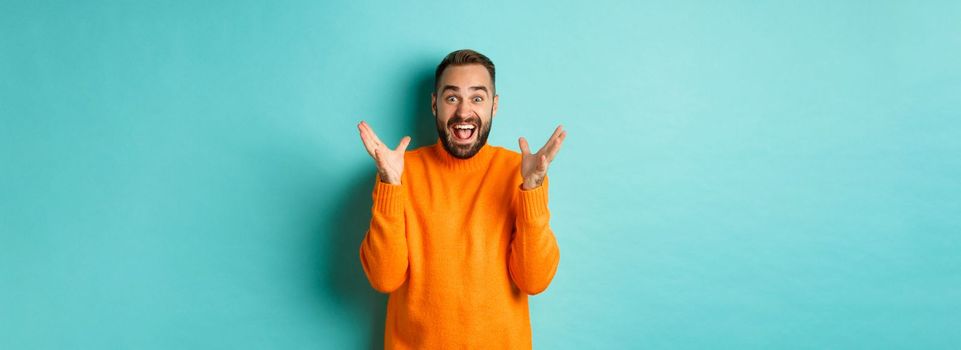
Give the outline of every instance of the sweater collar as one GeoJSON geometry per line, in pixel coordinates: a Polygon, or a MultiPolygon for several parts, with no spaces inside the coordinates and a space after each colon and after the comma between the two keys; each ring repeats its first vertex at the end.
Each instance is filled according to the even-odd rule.
{"type": "Polygon", "coordinates": [[[492,147],[486,142],[473,157],[466,159],[457,158],[451,155],[444,147],[441,140],[438,138],[436,143],[432,147],[433,152],[438,160],[449,169],[460,171],[469,171],[486,168],[489,164],[492,158],[494,151],[492,147]]]}

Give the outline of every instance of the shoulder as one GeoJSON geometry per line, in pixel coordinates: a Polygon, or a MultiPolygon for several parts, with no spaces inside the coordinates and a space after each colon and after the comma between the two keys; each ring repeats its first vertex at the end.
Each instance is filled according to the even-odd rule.
{"type": "Polygon", "coordinates": [[[496,146],[492,145],[490,146],[496,153],[494,154],[498,154],[502,156],[507,156],[518,157],[518,158],[522,155],[518,152],[501,146],[496,146]]]}
{"type": "Polygon", "coordinates": [[[425,145],[412,150],[407,150],[405,153],[405,159],[422,157],[429,152],[430,152],[431,146],[432,145],[425,145]]]}
{"type": "Polygon", "coordinates": [[[491,146],[493,155],[491,160],[491,164],[490,168],[492,172],[505,175],[513,179],[512,181],[517,184],[521,184],[522,180],[520,177],[520,169],[522,157],[522,154],[516,151],[506,148],[498,146],[491,146]]]}
{"type": "Polygon", "coordinates": [[[493,162],[500,162],[512,164],[519,164],[522,155],[518,152],[504,147],[491,145],[493,156],[493,162]]]}

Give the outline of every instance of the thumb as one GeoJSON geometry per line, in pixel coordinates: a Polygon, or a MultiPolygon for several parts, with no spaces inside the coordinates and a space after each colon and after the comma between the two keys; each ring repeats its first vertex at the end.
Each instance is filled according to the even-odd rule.
{"type": "Polygon", "coordinates": [[[398,151],[406,151],[407,148],[411,140],[412,139],[408,136],[404,136],[398,145],[396,149],[398,151]]]}
{"type": "Polygon", "coordinates": [[[522,154],[529,154],[531,153],[529,149],[528,143],[524,137],[520,137],[519,140],[519,146],[522,154]]]}

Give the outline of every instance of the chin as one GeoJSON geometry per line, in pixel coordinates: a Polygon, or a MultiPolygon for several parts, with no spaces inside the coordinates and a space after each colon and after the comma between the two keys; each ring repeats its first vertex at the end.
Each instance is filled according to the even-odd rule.
{"type": "Polygon", "coordinates": [[[468,159],[477,154],[482,147],[486,144],[490,129],[490,123],[483,125],[478,125],[474,123],[475,128],[470,132],[460,131],[460,137],[458,136],[454,126],[442,129],[438,125],[438,131],[444,147],[453,157],[461,159],[468,159]]]}
{"type": "Polygon", "coordinates": [[[446,147],[449,153],[456,158],[463,159],[468,159],[472,157],[477,154],[483,145],[478,142],[473,143],[475,144],[465,145],[447,145],[446,147]]]}

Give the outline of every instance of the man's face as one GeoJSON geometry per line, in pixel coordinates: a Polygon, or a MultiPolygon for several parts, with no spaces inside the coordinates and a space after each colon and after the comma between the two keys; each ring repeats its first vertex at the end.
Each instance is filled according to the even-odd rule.
{"type": "Polygon", "coordinates": [[[445,148],[452,156],[462,159],[473,157],[486,143],[491,127],[491,122],[497,111],[498,97],[494,93],[490,75],[486,68],[478,63],[458,66],[448,66],[441,75],[437,85],[437,92],[432,95],[432,110],[435,116],[438,134],[445,148]]]}

